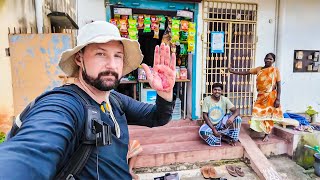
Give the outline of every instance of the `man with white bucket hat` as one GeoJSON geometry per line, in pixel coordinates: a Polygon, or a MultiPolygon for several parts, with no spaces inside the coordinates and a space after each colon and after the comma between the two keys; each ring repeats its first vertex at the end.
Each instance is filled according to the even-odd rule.
{"type": "Polygon", "coordinates": [[[129,138],[128,124],[152,127],[166,125],[170,120],[174,105],[173,88],[175,81],[175,55],[170,53],[170,48],[163,44],[155,48],[153,73],[146,64],[141,64],[146,72],[147,78],[151,87],[157,91],[157,99],[155,105],[143,103],[112,90],[119,84],[121,77],[136,69],[143,60],[139,42],[121,37],[116,26],[104,21],[96,21],[84,26],[79,32],[77,39],[77,46],[62,53],[59,64],[60,68],[70,77],[75,77],[75,83],[58,87],[40,96],[20,114],[8,136],[8,140],[0,145],[0,179],[101,179],[122,180],[131,179],[127,161],[128,142],[129,138]],[[79,151],[83,151],[80,156],[74,158],[79,151]],[[67,165],[73,171],[65,170],[67,165]],[[71,163],[76,161],[76,165],[71,163]]]}

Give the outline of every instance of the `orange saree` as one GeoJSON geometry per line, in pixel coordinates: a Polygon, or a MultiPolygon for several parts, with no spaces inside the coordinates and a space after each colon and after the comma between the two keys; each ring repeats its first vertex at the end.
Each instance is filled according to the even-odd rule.
{"type": "Polygon", "coordinates": [[[276,83],[280,81],[280,74],[278,69],[274,67],[271,67],[263,69],[260,67],[253,69],[249,71],[253,74],[257,74],[256,83],[257,92],[258,92],[257,98],[254,104],[252,112],[252,117],[250,125],[250,128],[258,132],[264,132],[267,134],[271,133],[271,131],[274,125],[274,121],[282,121],[283,117],[283,114],[280,106],[277,108],[274,107],[274,104],[277,97],[276,83]]]}

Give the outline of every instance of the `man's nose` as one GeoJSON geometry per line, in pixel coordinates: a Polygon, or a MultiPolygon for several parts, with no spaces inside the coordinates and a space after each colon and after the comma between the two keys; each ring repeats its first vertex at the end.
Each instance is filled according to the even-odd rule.
{"type": "Polygon", "coordinates": [[[110,68],[114,69],[117,65],[116,62],[116,58],[113,56],[108,56],[106,60],[105,66],[106,68],[110,68]]]}

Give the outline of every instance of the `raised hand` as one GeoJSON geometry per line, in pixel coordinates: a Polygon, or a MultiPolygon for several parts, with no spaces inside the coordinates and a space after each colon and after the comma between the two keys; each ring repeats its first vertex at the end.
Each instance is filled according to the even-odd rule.
{"type": "Polygon", "coordinates": [[[146,64],[142,64],[142,66],[146,73],[147,79],[148,80],[151,87],[156,90],[159,95],[161,96],[161,94],[166,93],[171,93],[171,97],[172,95],[173,87],[175,83],[175,79],[176,77],[175,73],[176,63],[176,57],[174,53],[173,52],[170,56],[170,47],[162,43],[160,47],[158,45],[155,47],[154,60],[153,72],[152,73],[150,69],[146,64]]]}
{"type": "Polygon", "coordinates": [[[230,63],[228,66],[228,71],[231,73],[233,73],[232,67],[230,63]]]}

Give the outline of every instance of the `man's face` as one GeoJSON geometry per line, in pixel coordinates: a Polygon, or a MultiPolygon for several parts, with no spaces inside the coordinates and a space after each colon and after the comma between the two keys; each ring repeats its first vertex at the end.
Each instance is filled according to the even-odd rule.
{"type": "Polygon", "coordinates": [[[219,98],[221,95],[222,89],[220,87],[217,87],[213,88],[213,95],[215,98],[219,98]]]}
{"type": "Polygon", "coordinates": [[[81,56],[80,61],[83,61],[83,63],[78,64],[82,71],[82,75],[85,82],[99,90],[104,91],[108,91],[113,89],[117,87],[122,76],[123,65],[124,53],[123,45],[118,41],[109,41],[111,42],[100,44],[91,44],[86,46],[84,50],[80,55],[81,56]],[[85,72],[82,70],[84,65],[85,72]]]}

